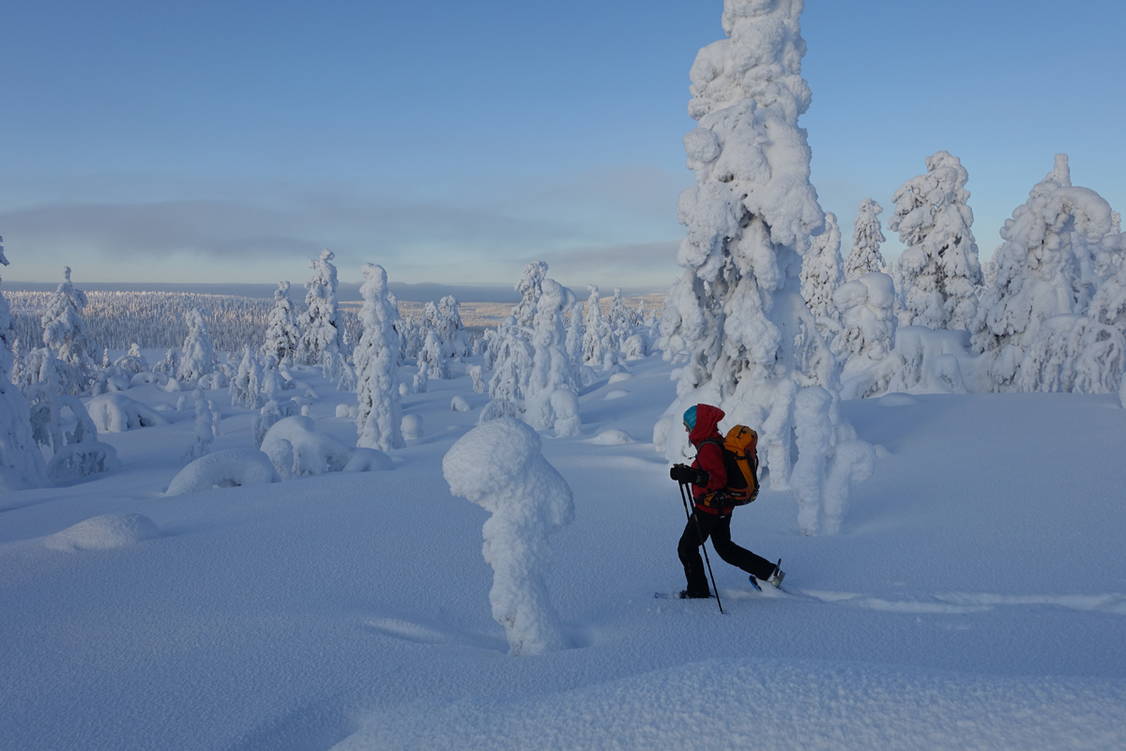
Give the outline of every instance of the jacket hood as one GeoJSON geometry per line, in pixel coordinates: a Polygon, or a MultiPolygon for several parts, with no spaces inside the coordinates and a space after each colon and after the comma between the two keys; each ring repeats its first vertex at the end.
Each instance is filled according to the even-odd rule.
{"type": "Polygon", "coordinates": [[[725,416],[725,412],[719,408],[709,404],[697,404],[696,424],[689,434],[689,441],[695,445],[708,438],[718,435],[718,424],[725,416]]]}

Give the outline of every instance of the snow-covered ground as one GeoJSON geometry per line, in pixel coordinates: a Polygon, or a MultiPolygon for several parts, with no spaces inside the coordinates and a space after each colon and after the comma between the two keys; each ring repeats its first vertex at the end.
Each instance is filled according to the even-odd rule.
{"type": "MultiPolygon", "coordinates": [[[[1112,397],[1051,394],[892,396],[843,404],[860,437],[881,447],[874,476],[854,489],[841,535],[802,537],[791,493],[770,491],[735,514],[734,539],[767,557],[784,557],[788,592],[753,592],[742,574],[711,556],[727,615],[712,601],[658,600],[652,594],[684,586],[675,548],[685,516],[666,464],[650,442],[654,423],[674,396],[668,365],[653,357],[632,365],[632,377],[600,380],[581,395],[582,435],[543,439],[543,453],[573,489],[575,520],[550,538],[555,557],[546,582],[572,648],[532,657],[511,657],[503,630],[490,616],[491,571],[480,553],[486,510],[449,493],[440,459],[474,424],[485,400],[463,375],[404,398],[404,412],[422,417],[423,436],[392,452],[392,471],[337,472],[278,483],[163,496],[193,440],[193,419],[164,409],[171,423],[100,436],[117,449],[121,470],[78,486],[7,493],[0,503],[0,749],[176,749],[901,748],[1110,749],[1126,747],[1126,511],[1125,412],[1112,397]],[[455,394],[469,402],[468,413],[449,409],[455,394]]],[[[338,403],[355,403],[306,371],[298,374],[322,395],[309,414],[319,430],[353,446],[355,421],[335,415],[338,403]]],[[[251,415],[212,391],[224,420],[213,450],[253,447],[251,415]]],[[[179,395],[140,385],[125,394],[153,408],[175,405],[179,395]]]]}

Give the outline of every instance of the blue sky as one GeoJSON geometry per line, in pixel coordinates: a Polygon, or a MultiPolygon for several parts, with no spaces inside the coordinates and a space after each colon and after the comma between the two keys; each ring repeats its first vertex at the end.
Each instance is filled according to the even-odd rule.
{"type": "MultiPolygon", "coordinates": [[[[5,279],[51,281],[69,264],[77,281],[260,282],[307,277],[308,258],[326,245],[336,251],[342,279],[355,281],[363,261],[383,263],[394,281],[514,282],[525,262],[543,257],[560,280],[571,285],[664,286],[675,274],[676,196],[693,178],[683,164],[681,137],[693,124],[686,114],[688,70],[698,48],[720,37],[721,0],[431,0],[427,2],[40,2],[6,7],[0,83],[0,229],[9,251],[5,279]]],[[[984,257],[994,251],[1002,222],[1051,166],[1055,152],[1070,153],[1073,182],[1097,190],[1119,211],[1126,209],[1126,149],[1123,144],[1126,2],[807,0],[803,24],[813,105],[803,120],[813,151],[813,178],[824,208],[839,214],[847,243],[857,204],[870,195],[887,208],[895,188],[924,169],[923,158],[942,148],[960,157],[969,171],[976,235],[984,257]]],[[[899,252],[884,213],[888,256],[899,252]]]]}

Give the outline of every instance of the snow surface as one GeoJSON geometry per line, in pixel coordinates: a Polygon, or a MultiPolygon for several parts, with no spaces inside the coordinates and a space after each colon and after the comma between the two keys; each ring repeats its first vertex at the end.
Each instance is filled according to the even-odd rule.
{"type": "MultiPolygon", "coordinates": [[[[493,573],[480,554],[486,510],[451,495],[440,470],[442,458],[475,424],[486,399],[466,376],[432,382],[429,393],[408,395],[403,408],[425,417],[428,438],[393,452],[395,471],[373,474],[336,472],[266,485],[204,490],[186,496],[162,496],[193,434],[192,419],[99,437],[116,449],[122,468],[71,486],[0,494],[0,748],[7,749],[450,749],[884,749],[1116,749],[1126,747],[1126,558],[1123,554],[1126,416],[1115,395],[1033,394],[919,394],[841,403],[841,413],[881,457],[871,478],[855,485],[837,536],[802,536],[793,492],[764,489],[755,503],[734,513],[733,539],[767,557],[783,557],[789,592],[752,592],[743,574],[711,557],[727,616],[710,601],[653,600],[652,593],[684,587],[675,547],[685,519],[665,462],[650,442],[600,446],[589,440],[610,429],[644,438],[675,394],[669,365],[652,356],[632,364],[629,396],[607,402],[603,382],[581,394],[582,435],[542,439],[542,453],[573,491],[574,521],[551,536],[552,563],[542,574],[570,648],[537,656],[513,657],[488,602],[493,573]],[[60,553],[45,540],[99,515],[149,517],[160,534],[119,547],[60,553]],[[470,413],[448,409],[455,394],[468,400],[470,413]]],[[[356,424],[334,418],[335,406],[350,399],[312,369],[294,368],[321,396],[310,408],[319,431],[351,447],[356,424]]],[[[226,390],[208,392],[224,419],[214,449],[253,448],[252,412],[228,406],[226,390]]],[[[178,398],[148,384],[126,393],[155,409],[178,398]]]]}

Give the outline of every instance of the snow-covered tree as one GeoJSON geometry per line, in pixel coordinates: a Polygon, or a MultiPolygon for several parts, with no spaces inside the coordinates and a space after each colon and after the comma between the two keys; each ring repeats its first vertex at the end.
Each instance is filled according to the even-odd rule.
{"type": "Polygon", "coordinates": [[[893,354],[896,326],[894,289],[891,276],[871,270],[839,286],[834,294],[834,303],[841,313],[841,326],[832,343],[833,349],[844,362],[841,394],[843,398],[864,398],[885,392],[900,363],[893,354]]]}
{"type": "Polygon", "coordinates": [[[607,320],[614,342],[614,350],[620,354],[626,342],[633,334],[637,322],[633,311],[629,309],[625,302],[620,288],[614,288],[610,309],[608,313],[607,320]]]}
{"type": "Polygon", "coordinates": [[[337,299],[338,280],[336,267],[330,262],[335,258],[333,251],[324,249],[319,257],[311,260],[313,276],[306,284],[306,309],[300,314],[298,327],[300,332],[296,358],[302,364],[324,366],[335,361],[333,357],[341,348],[341,335],[338,323],[340,317],[337,299]]]}
{"type": "Polygon", "coordinates": [[[841,236],[836,216],[830,212],[825,214],[825,227],[822,233],[811,238],[810,246],[803,257],[800,276],[802,297],[814,318],[835,333],[835,326],[831,326],[839,319],[839,313],[833,303],[833,294],[842,281],[842,273],[840,251],[841,236]]]}
{"type": "Polygon", "coordinates": [[[970,193],[964,188],[969,175],[958,158],[943,150],[926,158],[927,173],[908,180],[894,195],[895,208],[889,227],[898,233],[905,248],[897,266],[903,307],[902,324],[924,326],[935,329],[969,329],[975,317],[982,278],[978,250],[972,231],[973,213],[967,203],[970,193]]]}
{"type": "Polygon", "coordinates": [[[360,292],[363,302],[359,316],[362,324],[362,334],[353,355],[357,370],[357,409],[356,422],[359,447],[386,451],[404,446],[401,432],[401,408],[397,368],[399,357],[399,338],[395,329],[398,313],[389,296],[387,273],[383,267],[375,264],[365,264],[360,292]]]}
{"type": "MultiPolygon", "coordinates": [[[[760,460],[775,487],[786,487],[795,474],[794,487],[804,507],[842,509],[850,483],[863,469],[871,450],[839,416],[835,394],[837,364],[800,295],[801,253],[809,247],[811,237],[823,229],[824,217],[809,179],[811,153],[798,117],[809,107],[810,93],[799,66],[806,47],[800,33],[801,0],[725,0],[723,22],[727,37],[701,49],[692,68],[689,113],[700,125],[684,137],[689,166],[696,172],[696,185],[682,193],[678,214],[688,230],[677,257],[684,270],[672,289],[661,329],[666,354],[684,363],[678,370],[677,398],[654,428],[654,441],[672,461],[682,458],[686,439],[680,424],[683,409],[700,402],[719,405],[734,422],[755,426],[761,437],[760,460]],[[795,399],[810,388],[821,394],[827,398],[803,397],[804,409],[795,409],[795,399]],[[805,440],[815,430],[825,431],[817,440],[805,440]]],[[[802,531],[812,534],[822,530],[818,515],[802,515],[802,531]]]]}
{"type": "Polygon", "coordinates": [[[601,310],[600,292],[598,286],[592,284],[589,288],[590,292],[584,308],[583,363],[595,369],[610,369],[618,360],[613,334],[609,325],[601,310]]]}
{"type": "MultiPolygon", "coordinates": [[[[439,339],[448,358],[462,358],[469,354],[470,346],[460,314],[459,303],[455,297],[448,295],[441,297],[432,312],[427,306],[426,313],[428,324],[439,339]]],[[[446,378],[448,374],[440,377],[446,378]]]]}
{"type": "Polygon", "coordinates": [[[232,405],[244,407],[248,409],[258,409],[261,403],[260,391],[262,378],[261,367],[257,358],[249,346],[245,346],[236,374],[230,381],[229,388],[232,405]]]}
{"type": "MultiPolygon", "coordinates": [[[[12,364],[11,346],[14,342],[9,303],[0,291],[0,493],[45,485],[46,479],[43,458],[32,435],[30,409],[24,394],[10,380],[12,364]]],[[[0,265],[9,265],[0,236],[0,265]]]]}
{"type": "Polygon", "coordinates": [[[117,359],[113,364],[116,369],[127,376],[135,375],[149,370],[149,365],[142,353],[138,343],[132,342],[129,348],[127,354],[117,359]]]}
{"type": "Polygon", "coordinates": [[[579,301],[575,301],[568,307],[565,337],[565,349],[570,360],[580,365],[583,361],[583,342],[584,338],[583,303],[579,301]]]}
{"type": "Polygon", "coordinates": [[[301,334],[289,295],[290,281],[280,281],[274,293],[274,303],[269,315],[262,351],[264,356],[275,356],[281,363],[291,364],[298,350],[301,334]]]}
{"type": "Polygon", "coordinates": [[[510,316],[500,323],[496,331],[492,346],[494,352],[492,373],[489,379],[489,392],[491,400],[512,405],[505,414],[513,414],[523,405],[525,394],[524,390],[531,371],[533,358],[533,349],[524,331],[516,322],[514,317],[510,316]]]}
{"type": "Polygon", "coordinates": [[[1114,213],[1102,197],[1087,188],[1072,186],[1066,154],[1057,156],[1053,170],[1030,191],[1029,199],[1015,210],[1000,232],[1004,242],[995,254],[995,281],[983,293],[972,339],[975,349],[984,355],[989,388],[996,390],[1113,392],[1119,384],[1126,347],[1118,311],[1123,303],[1110,279],[1100,285],[1098,268],[1114,269],[1119,235],[1114,213]],[[1096,287],[1102,287],[1092,308],[1096,287]]]}
{"type": "Polygon", "coordinates": [[[576,366],[567,355],[565,347],[565,332],[563,322],[563,311],[575,300],[572,293],[552,279],[544,279],[541,283],[541,292],[533,325],[533,361],[526,388],[525,407],[525,420],[534,428],[545,431],[550,430],[560,437],[578,435],[580,427],[578,408],[578,376],[576,366]]]}
{"type": "Polygon", "coordinates": [[[180,351],[175,377],[181,382],[195,384],[202,377],[209,375],[215,371],[216,360],[211,338],[200,310],[194,308],[187,312],[186,320],[188,331],[180,351]]]}
{"type": "Polygon", "coordinates": [[[449,378],[449,341],[444,334],[445,322],[440,320],[441,316],[437,306],[432,302],[427,302],[424,308],[423,325],[424,334],[422,346],[419,352],[417,362],[420,374],[424,373],[427,380],[431,378],[444,379],[449,378]]]}
{"type": "Polygon", "coordinates": [[[194,406],[194,424],[193,441],[186,454],[186,460],[192,460],[204,455],[208,452],[217,434],[216,425],[216,413],[212,402],[207,399],[202,389],[198,389],[193,392],[194,406]]]}
{"type": "Polygon", "coordinates": [[[521,279],[514,288],[521,294],[521,299],[514,308],[512,314],[518,326],[529,329],[532,327],[541,290],[541,286],[548,270],[548,264],[542,261],[538,261],[529,264],[525,267],[521,279]]]}
{"type": "Polygon", "coordinates": [[[93,349],[86,332],[86,323],[82,312],[87,303],[85,292],[73,286],[71,279],[71,270],[69,266],[64,271],[65,281],[58,286],[41,320],[44,343],[59,361],[61,381],[58,385],[64,394],[77,395],[85,392],[92,382],[95,366],[91,353],[93,349]]]}
{"type": "Polygon", "coordinates": [[[845,261],[844,274],[846,280],[851,281],[864,274],[871,272],[886,273],[887,266],[880,249],[882,244],[886,239],[882,232],[879,215],[884,210],[877,202],[869,198],[861,202],[854,225],[851,250],[845,261]]]}

